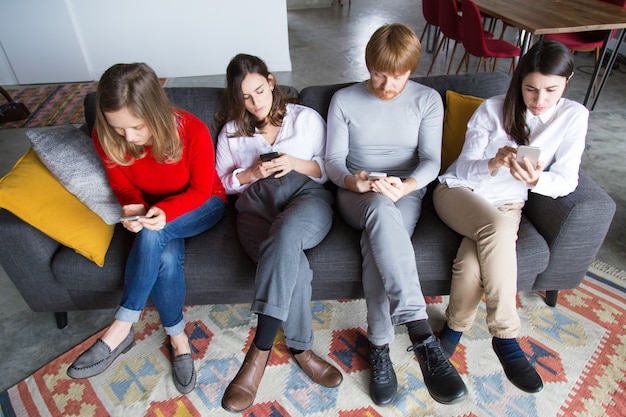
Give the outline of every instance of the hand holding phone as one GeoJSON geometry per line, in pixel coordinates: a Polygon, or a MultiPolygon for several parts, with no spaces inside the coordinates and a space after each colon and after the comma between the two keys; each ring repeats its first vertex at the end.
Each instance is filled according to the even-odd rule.
{"type": "Polygon", "coordinates": [[[128,216],[120,217],[120,222],[123,221],[132,221],[137,220],[143,218],[147,218],[147,216],[143,215],[131,215],[133,216],[128,216]]]}
{"type": "Polygon", "coordinates": [[[270,153],[265,153],[260,155],[260,157],[261,161],[266,162],[267,162],[279,157],[280,156],[278,152],[268,152],[270,153]]]}
{"type": "Polygon", "coordinates": [[[525,164],[522,157],[526,157],[531,163],[535,167],[539,161],[540,153],[540,148],[535,146],[526,146],[522,145],[517,149],[516,158],[517,163],[524,168],[525,164]]]}
{"type": "MultiPolygon", "coordinates": [[[[268,162],[281,156],[280,155],[278,152],[271,152],[269,153],[265,153],[260,155],[260,158],[262,162],[268,162]]],[[[282,172],[282,170],[277,170],[279,171],[275,171],[272,175],[277,174],[282,172]]]]}
{"type": "Polygon", "coordinates": [[[368,174],[368,180],[372,181],[381,179],[387,177],[387,174],[382,172],[372,172],[368,174]]]}

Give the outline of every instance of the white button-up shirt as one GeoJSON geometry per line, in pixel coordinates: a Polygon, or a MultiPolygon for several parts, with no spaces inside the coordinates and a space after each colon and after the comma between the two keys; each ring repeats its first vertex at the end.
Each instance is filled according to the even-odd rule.
{"type": "MultiPolygon", "coordinates": [[[[439,179],[450,187],[469,187],[489,201],[494,206],[527,200],[529,185],[513,178],[508,168],[502,166],[493,177],[489,172],[488,163],[502,146],[518,147],[516,142],[508,137],[503,127],[502,121],[504,94],[485,100],[476,111],[468,123],[464,145],[459,157],[439,179]]],[[[528,110],[526,116],[530,131],[529,144],[541,148],[539,160],[544,163],[544,170],[541,174],[538,183],[530,191],[555,198],[566,195],[573,191],[578,183],[578,172],[585,145],[589,113],[586,107],[569,99],[561,98],[553,108],[538,116],[533,116],[528,110]]]]}

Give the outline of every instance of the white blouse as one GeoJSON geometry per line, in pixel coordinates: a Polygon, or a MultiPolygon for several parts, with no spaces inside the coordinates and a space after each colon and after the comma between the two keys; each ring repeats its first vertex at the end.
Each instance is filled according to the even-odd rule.
{"type": "MultiPolygon", "coordinates": [[[[527,201],[529,184],[515,180],[507,167],[501,167],[495,175],[490,175],[488,167],[489,160],[494,157],[498,149],[504,146],[518,147],[516,142],[508,137],[503,127],[502,118],[504,95],[485,100],[476,111],[468,123],[464,145],[459,157],[439,179],[450,187],[468,187],[495,206],[513,202],[527,201]]],[[[562,97],[553,108],[538,116],[534,116],[527,110],[527,123],[530,129],[529,144],[541,148],[539,160],[544,163],[544,170],[541,174],[537,184],[532,188],[531,192],[555,198],[569,194],[575,189],[578,183],[578,173],[585,144],[589,113],[588,109],[581,104],[562,97]]]]}
{"type": "Polygon", "coordinates": [[[235,130],[234,122],[230,121],[223,128],[218,137],[216,157],[216,170],[228,194],[240,194],[251,184],[240,184],[236,174],[244,171],[255,164],[261,154],[274,151],[290,155],[299,159],[316,161],[320,167],[322,174],[320,178],[309,177],[317,183],[324,183],[328,179],[324,167],[324,160],[326,136],[326,124],[324,120],[314,109],[301,105],[288,103],[286,113],[274,144],[270,145],[264,137],[257,131],[250,137],[229,137],[235,130]]]}

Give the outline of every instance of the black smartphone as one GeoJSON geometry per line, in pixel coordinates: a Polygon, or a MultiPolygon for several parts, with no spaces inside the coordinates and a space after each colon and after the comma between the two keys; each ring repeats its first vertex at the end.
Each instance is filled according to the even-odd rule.
{"type": "Polygon", "coordinates": [[[277,152],[268,152],[270,153],[265,153],[260,155],[260,159],[264,162],[267,162],[279,157],[279,153],[277,152]]]}

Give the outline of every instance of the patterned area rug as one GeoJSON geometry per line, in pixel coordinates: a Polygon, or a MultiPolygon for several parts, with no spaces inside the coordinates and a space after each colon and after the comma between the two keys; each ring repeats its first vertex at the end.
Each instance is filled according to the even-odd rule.
{"type": "Polygon", "coordinates": [[[27,119],[1,124],[0,128],[29,127],[40,127],[67,124],[84,123],[83,110],[83,99],[86,94],[96,90],[97,82],[84,82],[83,83],[55,84],[26,86],[15,89],[6,88],[14,101],[24,103],[31,113],[27,119]]]}
{"type": "MultiPolygon", "coordinates": [[[[14,101],[24,103],[31,113],[28,118],[13,122],[0,124],[1,129],[21,127],[27,128],[69,124],[81,124],[85,122],[83,112],[83,101],[86,94],[97,89],[97,81],[87,82],[61,84],[52,84],[30,85],[17,88],[6,88],[14,101]]],[[[160,79],[162,85],[166,84],[167,78],[160,79]]],[[[0,100],[6,101],[0,96],[0,100]]]]}
{"type": "MultiPolygon", "coordinates": [[[[485,325],[485,309],[481,306],[475,326],[463,336],[460,347],[451,359],[468,386],[470,396],[458,405],[446,406],[433,402],[424,385],[418,363],[405,349],[410,343],[404,327],[399,328],[391,352],[399,382],[399,394],[395,405],[383,408],[373,405],[368,392],[369,373],[366,354],[365,309],[363,300],[313,302],[315,326],[315,351],[337,365],[344,374],[344,383],[337,389],[328,389],[313,384],[293,362],[279,337],[260,387],[256,403],[242,415],[259,417],[314,416],[368,416],[495,416],[626,416],[626,336],[624,332],[626,297],[624,281],[619,276],[595,265],[577,290],[561,291],[557,308],[547,307],[538,293],[521,293],[518,302],[523,324],[519,342],[544,379],[545,387],[541,393],[533,395],[520,392],[505,377],[493,351],[485,325]]],[[[189,307],[186,312],[187,328],[192,338],[198,382],[194,391],[184,397],[173,386],[169,352],[156,312],[149,308],[135,328],[136,344],[127,354],[123,355],[104,373],[89,380],[71,380],[66,375],[66,369],[73,359],[100,335],[95,335],[0,395],[0,416],[232,416],[220,407],[221,397],[228,383],[237,372],[253,334],[250,328],[256,321],[246,304],[189,307]]],[[[434,326],[441,325],[447,297],[429,298],[429,312],[434,326]]]]}

